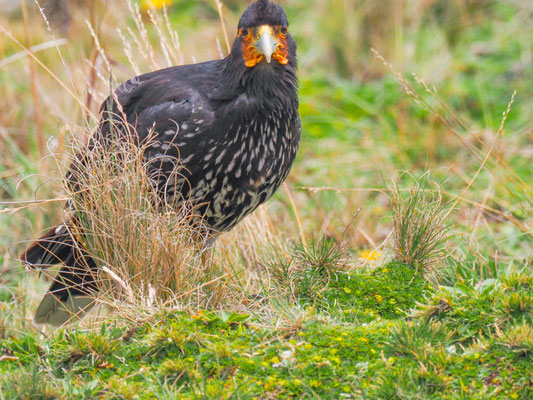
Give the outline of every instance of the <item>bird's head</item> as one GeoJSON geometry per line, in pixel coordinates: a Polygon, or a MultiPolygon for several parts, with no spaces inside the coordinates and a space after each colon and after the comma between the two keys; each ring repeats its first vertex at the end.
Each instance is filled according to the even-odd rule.
{"type": "Polygon", "coordinates": [[[251,68],[261,63],[278,63],[281,65],[287,65],[295,56],[296,46],[294,41],[288,32],[288,22],[287,17],[283,9],[278,5],[268,0],[258,0],[250,5],[244,12],[239,21],[237,36],[233,47],[234,51],[241,52],[243,61],[246,67],[251,68]]]}

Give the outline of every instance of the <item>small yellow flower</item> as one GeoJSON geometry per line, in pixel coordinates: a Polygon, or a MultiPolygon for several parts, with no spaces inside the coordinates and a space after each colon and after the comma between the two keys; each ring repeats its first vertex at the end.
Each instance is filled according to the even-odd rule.
{"type": "Polygon", "coordinates": [[[314,379],[311,379],[309,382],[311,387],[316,388],[320,387],[322,383],[318,380],[314,379]]]}
{"type": "Polygon", "coordinates": [[[141,8],[146,11],[147,10],[153,7],[153,8],[158,9],[162,9],[164,5],[166,8],[172,4],[174,0],[142,0],[141,3],[141,8]]]}
{"type": "Polygon", "coordinates": [[[336,356],[332,356],[334,357],[330,357],[330,359],[332,362],[332,363],[336,364],[340,364],[341,362],[340,358],[336,356]]]}
{"type": "Polygon", "coordinates": [[[365,261],[370,261],[370,262],[379,260],[381,258],[381,254],[379,251],[375,250],[362,250],[358,252],[359,259],[360,258],[365,261]]]}
{"type": "Polygon", "coordinates": [[[351,289],[347,287],[344,287],[343,290],[346,294],[350,294],[351,293],[351,289]]]}
{"type": "Polygon", "coordinates": [[[383,297],[381,295],[377,294],[374,296],[376,300],[378,303],[382,303],[383,299],[383,297]]]}

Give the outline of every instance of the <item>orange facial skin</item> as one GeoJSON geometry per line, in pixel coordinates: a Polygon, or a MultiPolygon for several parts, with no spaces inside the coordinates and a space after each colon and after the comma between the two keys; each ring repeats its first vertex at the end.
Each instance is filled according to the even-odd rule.
{"type": "Polygon", "coordinates": [[[271,27],[271,26],[264,25],[256,28],[246,28],[244,33],[240,28],[238,33],[238,37],[242,37],[242,51],[243,57],[246,67],[253,67],[259,63],[265,58],[255,46],[255,44],[262,33],[266,31],[276,40],[277,44],[276,49],[272,55],[272,58],[276,60],[279,64],[284,65],[288,63],[288,48],[286,32],[284,34],[282,27],[280,26],[271,27]]]}

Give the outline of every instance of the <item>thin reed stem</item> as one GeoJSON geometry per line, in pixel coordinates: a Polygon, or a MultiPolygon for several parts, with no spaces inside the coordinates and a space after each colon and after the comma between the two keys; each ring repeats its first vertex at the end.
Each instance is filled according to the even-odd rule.
{"type": "MultiPolygon", "coordinates": [[[[46,140],[44,130],[42,115],[42,107],[40,97],[38,91],[37,81],[35,67],[34,57],[29,59],[28,62],[30,83],[33,100],[34,112],[34,117],[37,136],[37,142],[40,158],[44,158],[46,151],[46,140]]],[[[27,4],[25,0],[20,0],[21,9],[24,23],[25,44],[28,52],[31,52],[31,43],[29,23],[27,4]]]]}

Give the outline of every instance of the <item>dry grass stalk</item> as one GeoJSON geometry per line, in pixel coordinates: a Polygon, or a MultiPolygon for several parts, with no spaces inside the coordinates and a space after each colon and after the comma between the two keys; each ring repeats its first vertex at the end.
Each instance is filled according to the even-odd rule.
{"type": "Polygon", "coordinates": [[[130,64],[136,75],[140,75],[141,71],[133,56],[132,49],[132,47],[130,41],[126,39],[120,28],[117,28],[117,32],[123,44],[124,48],[124,52],[130,64]]]}
{"type": "Polygon", "coordinates": [[[229,39],[226,27],[224,22],[223,11],[223,3],[219,0],[215,0],[215,1],[220,19],[221,25],[222,27],[225,40],[228,53],[230,52],[231,48],[229,39]]]}
{"type": "Polygon", "coordinates": [[[166,36],[163,32],[161,28],[160,24],[155,13],[152,9],[148,9],[147,12],[152,23],[157,32],[160,39],[160,46],[168,67],[172,66],[173,64],[172,60],[170,55],[172,50],[167,40],[166,36]]]}
{"type": "MultiPolygon", "coordinates": [[[[41,100],[38,91],[37,80],[34,60],[30,58],[28,64],[29,68],[30,82],[34,106],[34,113],[35,125],[37,133],[37,140],[39,152],[39,156],[42,158],[45,154],[46,147],[45,143],[46,141],[43,124],[41,100]]],[[[27,6],[26,1],[22,0],[20,1],[24,24],[25,41],[26,46],[31,53],[30,32],[27,6]]]]}
{"type": "Polygon", "coordinates": [[[98,53],[102,58],[105,64],[108,73],[111,73],[111,66],[109,61],[102,47],[101,46],[100,41],[98,37],[89,20],[86,20],[85,22],[94,41],[94,44],[98,53]]]}
{"type": "Polygon", "coordinates": [[[67,40],[61,39],[57,39],[57,38],[52,29],[49,21],[45,13],[38,0],[34,0],[35,3],[43,21],[45,22],[46,28],[49,34],[55,43],[55,47],[64,69],[67,74],[71,86],[74,92],[77,93],[76,85],[75,84],[71,73],[71,69],[66,61],[60,48],[59,47],[62,42],[67,40]]]}
{"type": "Polygon", "coordinates": [[[174,47],[174,51],[172,53],[176,64],[179,65],[183,64],[183,56],[181,50],[181,45],[178,32],[171,27],[170,21],[168,15],[166,4],[163,4],[163,16],[167,31],[170,36],[170,41],[174,47]]]}
{"type": "Polygon", "coordinates": [[[446,219],[449,215],[455,208],[459,202],[469,190],[484,167],[489,159],[492,153],[495,146],[498,142],[499,138],[503,131],[504,125],[510,111],[516,95],[516,91],[514,91],[510,101],[506,110],[503,114],[502,120],[495,139],[492,144],[478,169],[468,184],[463,191],[460,196],[457,197],[454,203],[447,213],[444,218],[446,219]]]}
{"type": "Polygon", "coordinates": [[[134,20],[140,38],[139,40],[130,28],[128,30],[136,42],[137,46],[144,58],[149,64],[152,69],[156,70],[161,68],[156,59],[153,47],[148,37],[148,33],[144,24],[142,18],[138,3],[132,4],[131,0],[127,0],[127,3],[130,14],[134,20]]]}
{"type": "Polygon", "coordinates": [[[303,228],[302,220],[300,216],[300,214],[296,205],[290,189],[287,184],[288,183],[284,183],[283,188],[290,202],[293,212],[294,212],[296,221],[298,226],[300,239],[305,247],[307,247],[307,242],[303,228]]]}

